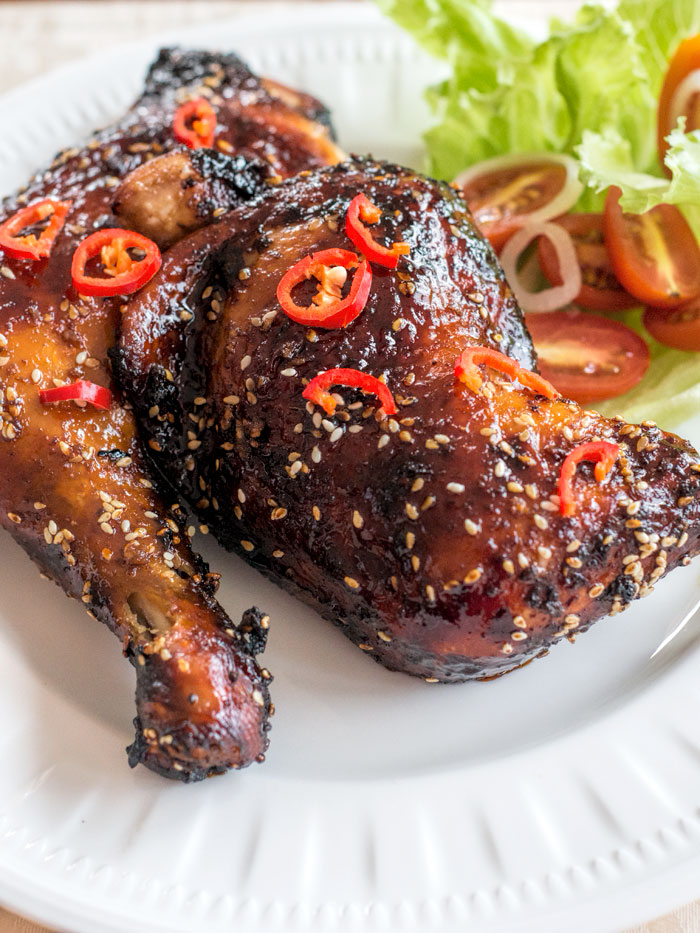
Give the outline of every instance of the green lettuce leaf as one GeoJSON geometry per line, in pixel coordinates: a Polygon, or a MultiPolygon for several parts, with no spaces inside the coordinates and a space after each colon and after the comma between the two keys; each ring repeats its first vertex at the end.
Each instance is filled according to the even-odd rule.
{"type": "MultiPolygon", "coordinates": [[[[666,163],[672,176],[666,179],[659,165],[656,146],[656,112],[658,96],[670,57],[682,39],[700,31],[700,0],[621,0],[614,11],[588,2],[570,23],[552,20],[548,36],[540,42],[492,14],[490,0],[377,0],[380,7],[411,33],[431,53],[450,62],[451,76],[426,92],[437,120],[425,135],[429,173],[448,180],[468,166],[491,156],[516,152],[564,152],[579,158],[586,187],[575,209],[601,210],[606,188],[615,183],[624,191],[621,203],[625,211],[640,212],[662,202],[679,205],[700,239],[700,131],[686,135],[681,125],[671,133],[666,163]]],[[[659,346],[645,334],[653,357],[647,376],[633,392],[604,406],[632,418],[650,418],[667,425],[695,413],[700,405],[700,354],[672,350],[659,346]]],[[[640,332],[639,312],[629,319],[640,332]]]]}

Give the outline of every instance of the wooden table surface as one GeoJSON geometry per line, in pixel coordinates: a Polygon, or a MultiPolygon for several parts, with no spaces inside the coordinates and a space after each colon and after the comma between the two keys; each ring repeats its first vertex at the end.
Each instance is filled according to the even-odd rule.
{"type": "MultiPolygon", "coordinates": [[[[0,0],[0,93],[56,66],[121,42],[156,34],[166,28],[208,22],[217,17],[229,17],[265,8],[266,15],[270,15],[276,6],[287,6],[280,0],[166,0],[54,0],[0,0]]],[[[677,909],[672,913],[626,933],[700,933],[700,902],[677,909]]],[[[46,929],[0,908],[0,933],[49,933],[46,929]]],[[[530,13],[534,9],[561,8],[562,0],[520,0],[530,13]]],[[[600,931],[608,929],[602,916],[600,931]]],[[[577,0],[570,0],[574,9],[577,0]]]]}

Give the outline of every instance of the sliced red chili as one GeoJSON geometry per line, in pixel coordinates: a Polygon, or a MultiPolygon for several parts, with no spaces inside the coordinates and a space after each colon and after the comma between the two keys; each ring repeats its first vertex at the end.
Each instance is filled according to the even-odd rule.
{"type": "Polygon", "coordinates": [[[44,199],[18,211],[0,226],[0,248],[10,257],[23,259],[38,260],[48,258],[56,238],[64,224],[71,202],[63,202],[51,199],[44,199]],[[40,231],[23,233],[30,228],[47,222],[40,231]]]}
{"type": "Polygon", "coordinates": [[[110,389],[82,379],[71,384],[38,391],[41,404],[46,404],[64,401],[83,401],[91,403],[94,407],[100,410],[109,410],[112,396],[110,389]]]}
{"type": "Polygon", "coordinates": [[[282,277],[277,288],[277,298],[283,310],[290,318],[298,323],[326,328],[345,327],[360,314],[367,302],[372,280],[371,268],[366,260],[361,260],[356,253],[338,248],[333,248],[310,254],[298,262],[282,277]],[[304,306],[297,304],[292,297],[292,289],[313,277],[320,283],[317,292],[312,299],[312,305],[304,306]],[[346,297],[342,298],[342,290],[347,278],[347,271],[356,267],[349,292],[346,297]]]}
{"type": "Polygon", "coordinates": [[[153,241],[135,232],[117,228],[107,228],[90,235],[80,243],[73,256],[71,271],[73,285],[82,294],[93,296],[106,296],[131,294],[147,283],[159,269],[162,261],[159,248],[153,241]],[[86,271],[87,263],[99,256],[106,276],[89,275],[86,271]]]}
{"type": "Polygon", "coordinates": [[[365,392],[373,394],[378,398],[384,411],[388,415],[393,415],[398,412],[391,392],[383,382],[368,374],[352,368],[335,368],[320,373],[309,382],[303,393],[303,397],[317,404],[321,405],[328,414],[333,414],[336,408],[336,401],[327,389],[334,385],[342,385],[354,388],[358,388],[365,392]]]}
{"type": "Polygon", "coordinates": [[[478,368],[482,364],[508,375],[513,381],[517,380],[526,388],[536,394],[540,394],[552,400],[556,399],[560,395],[552,384],[539,375],[520,366],[516,361],[497,350],[478,346],[472,346],[465,349],[458,359],[455,368],[455,377],[466,384],[473,392],[478,392],[483,383],[483,378],[478,368]]]}
{"type": "Polygon", "coordinates": [[[191,149],[206,148],[213,148],[215,131],[217,124],[217,116],[210,103],[204,98],[199,98],[188,102],[179,107],[174,116],[173,123],[173,131],[176,139],[191,149]]]}
{"type": "Polygon", "coordinates": [[[404,242],[394,242],[391,248],[384,247],[376,241],[366,224],[374,225],[381,219],[381,210],[361,192],[351,201],[346,214],[346,234],[357,248],[365,255],[368,260],[390,269],[396,268],[399,257],[410,253],[410,246],[404,242]]]}
{"type": "Polygon", "coordinates": [[[595,463],[595,478],[598,483],[602,482],[611,470],[619,454],[619,445],[609,442],[600,441],[586,443],[578,446],[568,454],[563,463],[559,479],[558,492],[560,499],[560,512],[565,517],[571,517],[576,512],[576,506],[573,489],[573,480],[576,473],[577,465],[582,461],[587,461],[595,463]]]}

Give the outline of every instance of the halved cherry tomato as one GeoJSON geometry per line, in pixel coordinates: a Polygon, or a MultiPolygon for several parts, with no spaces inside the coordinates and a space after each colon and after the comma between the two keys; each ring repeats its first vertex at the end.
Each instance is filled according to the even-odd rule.
{"type": "Polygon", "coordinates": [[[608,190],[603,221],[604,240],[613,270],[622,285],[641,302],[656,307],[677,307],[700,295],[700,248],[690,227],[678,208],[669,204],[661,204],[642,214],[627,214],[619,207],[620,189],[614,186],[608,190]]]}
{"type": "Polygon", "coordinates": [[[544,221],[563,214],[573,206],[581,191],[576,162],[567,155],[543,154],[530,156],[514,154],[487,160],[468,169],[458,175],[453,184],[463,195],[469,206],[476,224],[495,249],[500,250],[510,236],[526,223],[533,221],[544,221]]]}
{"type": "Polygon", "coordinates": [[[540,373],[564,395],[582,404],[606,400],[624,394],[640,382],[649,365],[649,350],[644,340],[624,324],[601,316],[577,310],[527,314],[525,319],[537,352],[540,373]]]}
{"type": "Polygon", "coordinates": [[[696,83],[700,73],[700,34],[682,41],[671,59],[663,84],[659,100],[657,122],[657,136],[659,157],[665,172],[670,175],[664,164],[664,159],[668,146],[665,138],[676,125],[678,116],[682,115],[686,117],[686,132],[700,128],[700,83],[696,83]],[[685,106],[678,100],[677,91],[685,100],[685,106]],[[698,77],[689,78],[694,72],[699,72],[698,77]],[[677,104],[681,104],[681,110],[677,110],[677,104]]]}
{"type": "Polygon", "coordinates": [[[654,339],[663,345],[677,349],[689,351],[700,351],[700,300],[696,300],[678,309],[671,309],[647,308],[644,313],[643,320],[644,325],[654,339]]]}
{"type": "MultiPolygon", "coordinates": [[[[595,213],[578,213],[562,216],[556,222],[568,232],[572,239],[581,269],[582,285],[580,292],[574,300],[577,305],[594,310],[613,311],[628,309],[640,303],[622,287],[614,274],[603,239],[603,215],[595,213]]],[[[542,273],[552,285],[557,286],[562,284],[556,252],[548,238],[540,237],[538,245],[538,257],[542,273]]]]}

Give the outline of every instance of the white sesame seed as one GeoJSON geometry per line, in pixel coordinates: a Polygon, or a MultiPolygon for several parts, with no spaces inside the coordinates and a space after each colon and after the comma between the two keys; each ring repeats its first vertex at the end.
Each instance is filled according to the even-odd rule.
{"type": "Polygon", "coordinates": [[[252,361],[252,357],[249,355],[245,355],[240,362],[240,369],[243,371],[248,368],[252,361]]]}
{"type": "Polygon", "coordinates": [[[464,527],[468,534],[474,536],[478,534],[479,530],[479,526],[475,522],[470,519],[465,519],[464,523],[464,527]]]}
{"type": "Polygon", "coordinates": [[[322,458],[321,452],[318,446],[316,444],[312,450],[311,454],[311,458],[314,463],[319,463],[322,458]]]}
{"type": "Polygon", "coordinates": [[[281,371],[281,375],[287,377],[291,377],[297,375],[297,371],[294,367],[290,367],[281,371]]]}
{"type": "Polygon", "coordinates": [[[291,464],[289,468],[289,475],[293,477],[302,469],[302,461],[298,460],[291,464]]]}
{"type": "Polygon", "coordinates": [[[450,439],[447,435],[441,434],[436,434],[434,438],[437,443],[444,445],[449,443],[450,439]]]}
{"type": "Polygon", "coordinates": [[[42,378],[42,371],[35,367],[31,374],[31,380],[34,384],[38,384],[42,378]]]}
{"type": "Polygon", "coordinates": [[[323,419],[321,423],[323,427],[326,431],[330,433],[335,430],[336,426],[333,422],[327,419],[323,419]]]}
{"type": "Polygon", "coordinates": [[[381,449],[389,443],[390,438],[388,434],[383,434],[380,438],[377,445],[378,449],[381,449]]]}
{"type": "Polygon", "coordinates": [[[329,439],[331,443],[336,443],[342,436],[345,430],[341,427],[336,427],[330,435],[329,439]]]}
{"type": "Polygon", "coordinates": [[[447,490],[453,493],[460,494],[465,491],[465,487],[462,483],[451,482],[446,485],[447,490]]]}

